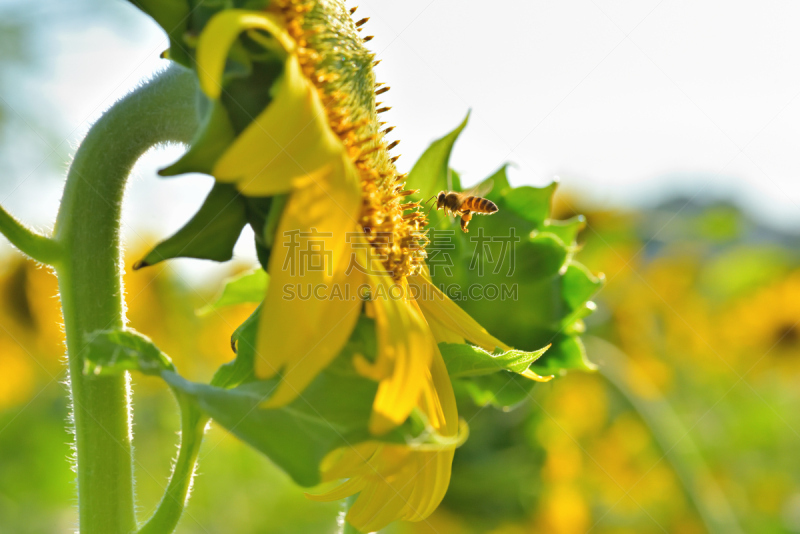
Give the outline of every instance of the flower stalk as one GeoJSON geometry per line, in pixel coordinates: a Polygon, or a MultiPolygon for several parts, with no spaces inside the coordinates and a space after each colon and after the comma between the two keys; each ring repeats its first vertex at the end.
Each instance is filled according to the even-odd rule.
{"type": "Polygon", "coordinates": [[[160,504],[151,519],[139,530],[138,534],[167,534],[172,533],[179,521],[190,493],[200,447],[202,442],[208,419],[182,392],[174,391],[181,411],[181,441],[179,451],[168,486],[160,504]]]}
{"type": "Polygon", "coordinates": [[[7,237],[9,241],[23,253],[35,260],[49,265],[53,265],[57,262],[61,255],[61,251],[59,245],[53,240],[47,237],[41,235],[28,228],[12,216],[0,205],[0,232],[7,237]]]}
{"type": "Polygon", "coordinates": [[[125,322],[121,273],[120,229],[121,203],[127,178],[139,157],[156,144],[167,142],[189,142],[197,127],[194,96],[196,81],[191,73],[180,68],[171,68],[136,90],[110,108],[91,129],[76,155],[69,172],[57,220],[54,239],[63,254],[56,264],[66,334],[69,365],[69,384],[73,410],[80,532],[84,534],[128,534],[135,531],[130,394],[127,375],[105,376],[83,376],[86,335],[96,330],[122,328],[125,322]]]}

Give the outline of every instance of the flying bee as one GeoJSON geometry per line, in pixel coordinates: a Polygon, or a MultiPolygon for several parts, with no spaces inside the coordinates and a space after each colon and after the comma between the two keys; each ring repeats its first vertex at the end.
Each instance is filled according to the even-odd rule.
{"type": "Polygon", "coordinates": [[[474,214],[493,214],[499,210],[495,203],[482,196],[492,190],[493,182],[489,180],[469,190],[462,192],[442,191],[430,199],[436,198],[436,204],[435,206],[437,210],[443,209],[447,214],[461,217],[461,228],[463,232],[468,232],[468,224],[474,214]]]}

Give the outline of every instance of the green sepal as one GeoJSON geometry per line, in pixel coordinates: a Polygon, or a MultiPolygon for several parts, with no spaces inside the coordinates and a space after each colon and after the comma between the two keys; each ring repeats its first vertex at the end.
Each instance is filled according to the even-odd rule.
{"type": "Polygon", "coordinates": [[[232,185],[217,183],[216,182],[200,209],[187,224],[171,237],[160,243],[141,260],[134,265],[134,269],[150,266],[172,258],[183,257],[212,260],[221,262],[230,260],[233,256],[233,249],[247,221],[245,201],[232,185]]]}
{"type": "Polygon", "coordinates": [[[578,262],[572,261],[567,268],[562,277],[562,293],[564,300],[571,311],[577,310],[581,308],[601,289],[604,284],[604,276],[596,276],[588,270],[585,266],[578,262]]]}
{"type": "Polygon", "coordinates": [[[262,268],[267,271],[275,232],[289,195],[285,194],[280,194],[270,197],[246,197],[248,223],[253,230],[257,257],[262,268]]]}
{"type": "Polygon", "coordinates": [[[511,188],[507,175],[508,164],[504,164],[494,173],[482,182],[483,183],[491,181],[493,185],[492,189],[486,194],[486,198],[495,201],[507,193],[511,188]]]}
{"type": "MultiPolygon", "coordinates": [[[[515,347],[532,350],[553,343],[546,354],[531,367],[531,371],[543,376],[563,374],[570,370],[592,370],[593,366],[587,359],[579,336],[586,329],[583,320],[596,308],[589,299],[602,287],[602,280],[571,259],[578,249],[577,235],[585,226],[585,220],[581,215],[562,222],[551,218],[551,199],[558,186],[554,183],[543,187],[510,187],[505,164],[482,183],[492,181],[493,187],[485,196],[497,204],[499,211],[491,215],[473,217],[468,235],[459,231],[439,232],[448,222],[440,218],[442,225],[433,224],[427,249],[432,278],[436,285],[455,286],[463,289],[475,286],[507,288],[506,298],[515,301],[510,304],[500,299],[460,300],[459,304],[494,336],[515,347]],[[446,255],[454,261],[451,269],[443,268],[440,260],[446,255]]],[[[463,125],[425,151],[446,162],[449,152],[441,150],[443,142],[448,139],[450,149],[463,125]]],[[[415,167],[423,168],[422,159],[415,167]]],[[[443,179],[440,173],[438,178],[440,186],[443,179]]]]}
{"type": "Polygon", "coordinates": [[[450,185],[453,191],[462,191],[462,185],[461,180],[460,173],[451,168],[449,170],[450,181],[450,185]]]}
{"type": "Polygon", "coordinates": [[[586,227],[586,218],[582,215],[578,215],[569,219],[563,221],[548,219],[544,222],[543,231],[551,233],[559,237],[567,246],[572,248],[576,247],[577,239],[578,234],[586,227]]]}
{"type": "Polygon", "coordinates": [[[211,380],[210,385],[225,388],[233,388],[245,382],[255,380],[254,368],[255,364],[255,341],[258,327],[261,304],[254,311],[234,332],[231,337],[231,348],[236,355],[235,359],[221,366],[211,380]]]}
{"type": "Polygon", "coordinates": [[[191,59],[186,51],[186,47],[183,41],[190,19],[191,8],[187,0],[128,0],[134,5],[154,19],[168,35],[170,43],[170,47],[168,55],[170,59],[179,63],[187,68],[191,68],[191,59]]]}
{"type": "Polygon", "coordinates": [[[266,291],[268,285],[269,277],[263,269],[256,269],[256,270],[243,273],[230,278],[225,281],[222,289],[215,299],[201,308],[197,313],[202,316],[207,314],[222,307],[246,303],[258,303],[263,301],[266,291]]]}
{"type": "Polygon", "coordinates": [[[84,357],[84,375],[105,375],[120,374],[125,371],[137,371],[150,375],[158,375],[162,371],[173,371],[174,367],[170,359],[156,347],[154,343],[147,337],[133,330],[126,329],[98,330],[86,335],[86,351],[84,357]]]}
{"type": "Polygon", "coordinates": [[[510,371],[516,373],[521,373],[525,371],[547,351],[548,347],[530,352],[515,350],[504,351],[498,350],[493,354],[480,348],[469,344],[451,343],[438,343],[439,348],[446,365],[450,378],[474,377],[491,374],[501,371],[510,371]]]}
{"type": "Polygon", "coordinates": [[[552,345],[546,354],[531,366],[530,370],[542,376],[552,375],[563,376],[569,371],[593,371],[597,369],[596,365],[589,361],[584,345],[579,336],[559,332],[552,335],[552,345]]]}
{"type": "Polygon", "coordinates": [[[551,199],[557,187],[557,183],[553,181],[550,185],[540,188],[529,186],[522,186],[506,190],[502,196],[503,200],[503,208],[534,224],[537,228],[541,228],[544,224],[545,220],[549,217],[551,199]]]}
{"type": "MultiPolygon", "coordinates": [[[[416,200],[428,201],[432,196],[436,195],[441,191],[451,191],[455,190],[452,170],[450,169],[449,162],[454,145],[459,136],[468,123],[469,117],[469,112],[458,127],[443,137],[433,142],[426,150],[414,165],[408,175],[405,187],[409,190],[416,189],[420,192],[410,197],[416,200]]],[[[450,222],[443,212],[438,210],[432,210],[428,216],[430,226],[440,228],[450,226],[450,222]]],[[[460,179],[456,176],[456,181],[460,184],[460,179]]]]}
{"type": "Polygon", "coordinates": [[[540,233],[528,239],[524,239],[516,245],[515,256],[515,272],[518,272],[521,278],[532,281],[544,279],[556,275],[563,268],[568,258],[568,251],[564,244],[557,236],[547,233],[540,233]]]}
{"type": "Polygon", "coordinates": [[[459,396],[467,395],[476,405],[481,406],[490,405],[498,409],[509,410],[527,400],[530,393],[536,382],[513,372],[502,371],[496,373],[478,376],[466,379],[457,379],[453,381],[454,389],[459,396]]]}
{"type": "Polygon", "coordinates": [[[193,172],[212,174],[214,164],[235,139],[235,133],[230,121],[225,107],[218,101],[213,101],[210,105],[204,122],[195,137],[186,153],[177,161],[171,165],[159,171],[160,176],[173,176],[193,172]]]}

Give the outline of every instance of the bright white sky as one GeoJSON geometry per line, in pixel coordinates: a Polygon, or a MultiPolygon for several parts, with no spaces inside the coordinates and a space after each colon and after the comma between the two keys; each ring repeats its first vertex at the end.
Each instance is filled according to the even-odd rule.
{"type": "MultiPolygon", "coordinates": [[[[545,184],[558,174],[563,187],[580,192],[603,206],[648,204],[678,192],[705,198],[734,198],[766,221],[800,232],[800,3],[792,1],[670,0],[494,0],[490,2],[471,0],[361,0],[357,16],[370,18],[363,34],[376,36],[369,44],[383,61],[377,68],[379,78],[393,87],[382,99],[394,109],[385,115],[402,141],[400,167],[407,170],[429,142],[454,128],[471,108],[471,123],[457,145],[452,163],[468,185],[483,178],[507,160],[517,164],[511,179],[517,184],[545,184]]],[[[57,116],[50,117],[66,137],[63,143],[39,140],[26,145],[0,185],[0,202],[41,225],[52,222],[59,195],[58,180],[41,182],[37,175],[47,171],[46,159],[56,160],[56,171],[100,113],[144,78],[166,65],[158,56],[167,43],[158,27],[122,0],[111,6],[115,23],[50,2],[38,11],[46,28],[36,37],[34,52],[45,61],[40,73],[19,76],[19,92],[0,95],[13,106],[21,98],[41,99],[57,116]]],[[[210,181],[199,176],[158,181],[153,170],[175,158],[180,150],[154,153],[144,160],[131,188],[127,224],[133,239],[148,232],[162,237],[185,222],[210,188],[210,181]]]]}

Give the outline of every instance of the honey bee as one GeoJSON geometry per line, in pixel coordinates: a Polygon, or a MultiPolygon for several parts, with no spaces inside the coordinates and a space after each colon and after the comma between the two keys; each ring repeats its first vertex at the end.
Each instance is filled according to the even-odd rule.
{"type": "Polygon", "coordinates": [[[431,198],[436,198],[436,204],[435,206],[437,210],[443,209],[448,214],[461,217],[460,225],[463,232],[468,232],[468,224],[474,214],[492,214],[498,211],[496,204],[482,196],[489,193],[493,185],[493,181],[486,181],[471,189],[463,192],[443,191],[431,198]]]}

